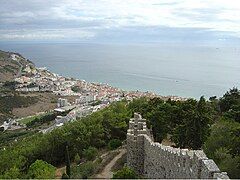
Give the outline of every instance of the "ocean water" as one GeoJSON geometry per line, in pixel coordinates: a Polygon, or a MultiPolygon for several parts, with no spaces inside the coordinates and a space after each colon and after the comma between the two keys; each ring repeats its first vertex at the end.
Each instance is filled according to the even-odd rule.
{"type": "Polygon", "coordinates": [[[132,90],[151,91],[163,95],[175,95],[185,97],[191,97],[198,98],[203,95],[207,98],[211,96],[222,96],[229,88],[236,87],[240,87],[240,47],[232,46],[219,46],[209,45],[202,46],[198,45],[150,44],[105,44],[83,43],[18,43],[0,43],[0,49],[8,51],[13,51],[18,52],[35,63],[39,67],[46,67],[53,72],[66,76],[85,80],[91,82],[100,82],[107,83],[115,87],[127,90],[132,90]]]}

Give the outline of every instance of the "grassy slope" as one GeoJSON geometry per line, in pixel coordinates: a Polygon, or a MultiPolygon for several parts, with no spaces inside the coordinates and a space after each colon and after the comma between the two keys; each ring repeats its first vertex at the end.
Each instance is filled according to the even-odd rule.
{"type": "Polygon", "coordinates": [[[32,116],[21,119],[19,122],[26,125],[28,123],[34,120],[36,120],[34,119],[38,117],[39,118],[43,115],[35,115],[37,116],[32,116]]]}

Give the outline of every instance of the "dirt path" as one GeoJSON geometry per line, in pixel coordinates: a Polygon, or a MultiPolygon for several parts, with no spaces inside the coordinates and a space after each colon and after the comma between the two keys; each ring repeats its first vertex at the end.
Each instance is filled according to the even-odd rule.
{"type": "Polygon", "coordinates": [[[96,175],[95,177],[97,178],[104,179],[108,179],[112,178],[113,174],[113,172],[111,170],[113,166],[114,166],[118,159],[119,159],[126,153],[126,149],[120,149],[119,151],[121,152],[111,160],[105,167],[102,172],[96,175]]]}
{"type": "Polygon", "coordinates": [[[66,166],[62,166],[64,167],[58,168],[56,170],[55,175],[55,179],[61,179],[62,177],[62,173],[66,171],[66,166]]]}

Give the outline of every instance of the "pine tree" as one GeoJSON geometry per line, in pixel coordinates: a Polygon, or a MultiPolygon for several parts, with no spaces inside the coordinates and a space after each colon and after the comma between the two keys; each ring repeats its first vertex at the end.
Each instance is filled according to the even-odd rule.
{"type": "Polygon", "coordinates": [[[68,148],[68,145],[66,145],[66,173],[70,179],[71,174],[70,165],[70,160],[68,148]]]}

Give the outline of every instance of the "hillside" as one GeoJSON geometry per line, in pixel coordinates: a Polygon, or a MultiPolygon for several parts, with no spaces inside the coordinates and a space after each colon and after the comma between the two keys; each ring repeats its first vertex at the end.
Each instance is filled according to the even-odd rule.
{"type": "Polygon", "coordinates": [[[57,96],[50,93],[41,93],[37,92],[33,93],[27,93],[15,92],[14,87],[15,83],[13,79],[27,73],[23,70],[27,67],[34,69],[35,65],[29,60],[25,58],[20,54],[11,52],[7,52],[0,50],[0,125],[5,121],[10,118],[15,118],[27,116],[31,115],[35,115],[36,113],[45,111],[50,109],[54,109],[56,105],[57,96]]]}
{"type": "Polygon", "coordinates": [[[30,61],[26,59],[22,56],[20,54],[11,52],[7,52],[0,50],[0,82],[11,81],[16,77],[17,77],[21,75],[22,68],[26,66],[27,65],[34,67],[34,64],[30,61]]]}
{"type": "MultiPolygon", "coordinates": [[[[118,147],[126,138],[129,119],[133,116],[133,112],[140,112],[147,121],[149,125],[152,129],[154,140],[160,143],[165,139],[167,139],[174,143],[174,148],[178,148],[194,150],[199,150],[203,149],[208,158],[213,159],[221,171],[227,172],[230,178],[239,178],[240,173],[239,168],[240,157],[239,152],[239,145],[240,141],[239,136],[240,129],[239,116],[240,91],[237,89],[232,89],[219,99],[213,98],[208,101],[202,97],[199,101],[192,99],[185,101],[163,101],[158,98],[151,99],[145,98],[136,99],[131,102],[124,101],[116,102],[105,108],[79,120],[66,124],[60,128],[54,130],[50,133],[45,134],[39,133],[22,138],[9,144],[4,145],[0,151],[0,178],[54,178],[56,169],[52,166],[59,167],[63,167],[66,161],[66,152],[69,152],[69,161],[71,161],[71,179],[90,178],[94,173],[101,174],[108,176],[116,159],[103,165],[102,152],[111,149],[118,147]],[[36,166],[35,172],[38,172],[44,168],[49,169],[38,176],[38,174],[31,174],[31,166],[36,166]],[[40,164],[39,159],[44,166],[37,166],[34,164],[40,164]]],[[[125,172],[119,174],[124,174],[125,172]]]]}

